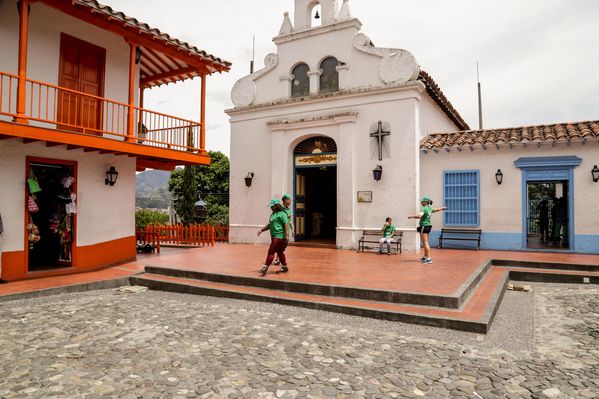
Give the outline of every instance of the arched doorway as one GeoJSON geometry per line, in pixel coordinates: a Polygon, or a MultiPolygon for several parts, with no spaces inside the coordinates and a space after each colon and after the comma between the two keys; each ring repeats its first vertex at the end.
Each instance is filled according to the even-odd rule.
{"type": "Polygon", "coordinates": [[[325,244],[334,244],[336,239],[337,215],[337,146],[333,139],[323,136],[315,136],[302,141],[294,148],[294,178],[295,218],[294,222],[296,235],[295,241],[312,240],[325,244]]]}

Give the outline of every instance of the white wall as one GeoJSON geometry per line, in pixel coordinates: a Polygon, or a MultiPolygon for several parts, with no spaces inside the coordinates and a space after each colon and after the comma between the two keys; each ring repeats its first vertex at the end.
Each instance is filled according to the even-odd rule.
{"type": "Polygon", "coordinates": [[[461,130],[459,127],[454,124],[444,111],[440,108],[438,104],[433,101],[430,97],[427,95],[422,97],[421,106],[421,139],[431,134],[449,132],[453,132],[461,130]]]}
{"type": "Polygon", "coordinates": [[[29,156],[74,161],[78,162],[77,190],[77,245],[82,246],[94,244],[135,235],[135,159],[125,156],[99,155],[95,153],[85,153],[81,150],[67,151],[65,146],[47,148],[44,143],[33,143],[25,145],[19,140],[0,140],[0,212],[4,223],[5,237],[2,251],[24,251],[24,200],[26,185],[26,157],[29,156]],[[115,166],[119,174],[117,182],[112,188],[104,184],[105,172],[110,166],[115,166]]]}
{"type": "MultiPolygon", "coordinates": [[[[231,237],[232,242],[259,242],[255,234],[258,226],[263,226],[269,217],[268,199],[280,197],[284,193],[293,193],[293,150],[296,144],[310,136],[325,135],[335,139],[338,149],[338,224],[337,245],[341,247],[354,247],[362,229],[380,227],[387,216],[393,217],[396,226],[408,231],[405,241],[406,249],[414,250],[417,245],[414,224],[406,219],[417,210],[419,190],[418,167],[418,148],[420,133],[419,105],[424,89],[419,82],[407,87],[370,93],[359,96],[345,96],[332,99],[307,101],[299,104],[258,109],[251,111],[231,112],[231,207],[230,211],[231,237]],[[381,119],[390,123],[392,132],[389,141],[390,156],[379,162],[377,151],[371,151],[372,140],[369,136],[370,125],[381,119]],[[310,119],[349,112],[358,113],[354,121],[348,120],[332,121],[328,119],[311,121],[310,119]],[[373,203],[357,203],[357,191],[373,191],[373,203]],[[376,183],[372,176],[372,170],[378,163],[384,167],[382,180],[376,183]],[[300,122],[286,124],[273,130],[266,122],[304,120],[300,122]],[[252,187],[246,188],[244,178],[248,172],[255,172],[252,187]]],[[[269,237],[263,237],[260,242],[267,242],[269,237]]]]}
{"type": "MultiPolygon", "coordinates": [[[[554,147],[550,145],[529,145],[526,149],[521,144],[510,149],[506,147],[469,150],[465,147],[460,153],[454,149],[449,153],[444,150],[420,155],[422,193],[430,196],[440,206],[443,201],[443,170],[480,170],[480,228],[485,232],[522,234],[522,171],[514,165],[514,161],[521,157],[577,156],[582,159],[582,163],[574,169],[574,213],[575,235],[599,236],[599,206],[595,205],[599,197],[599,183],[593,183],[590,172],[594,165],[599,163],[599,144],[590,141],[587,145],[577,144],[559,144],[554,147]],[[503,184],[497,185],[495,177],[496,170],[500,168],[504,175],[503,184]]],[[[440,227],[442,222],[441,218],[434,223],[440,227]]],[[[599,252],[599,241],[597,241],[597,252],[599,252]]]]}

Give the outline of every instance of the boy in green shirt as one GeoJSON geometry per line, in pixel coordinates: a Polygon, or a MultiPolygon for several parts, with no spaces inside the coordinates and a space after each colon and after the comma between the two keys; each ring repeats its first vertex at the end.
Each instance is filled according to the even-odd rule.
{"type": "Polygon", "coordinates": [[[383,246],[386,242],[387,246],[387,254],[391,256],[391,242],[395,231],[395,227],[392,223],[392,218],[387,217],[385,223],[381,229],[383,233],[383,238],[380,239],[379,243],[379,249],[378,253],[379,255],[383,253],[383,246]]]}
{"type": "Polygon", "coordinates": [[[432,208],[433,201],[428,197],[426,196],[421,199],[421,212],[416,215],[408,216],[408,219],[419,219],[419,226],[416,230],[420,233],[420,237],[423,244],[425,253],[420,261],[426,264],[432,264],[433,262],[430,256],[429,234],[432,229],[431,216],[434,213],[446,210],[446,207],[438,208],[432,208]]]}
{"type": "Polygon", "coordinates": [[[281,268],[280,272],[287,272],[288,270],[284,250],[288,242],[289,234],[289,220],[286,213],[283,208],[278,199],[271,200],[269,205],[272,211],[268,224],[260,230],[256,233],[259,237],[263,231],[270,230],[271,236],[271,243],[266,260],[260,271],[261,276],[266,275],[269,267],[272,263],[274,259],[275,253],[278,255],[281,263],[281,268]]]}
{"type": "MultiPolygon", "coordinates": [[[[292,238],[294,235],[293,216],[292,218],[291,205],[292,201],[291,200],[291,196],[288,194],[284,194],[282,197],[282,204],[285,212],[289,220],[289,221],[290,234],[292,238]]],[[[274,262],[275,265],[279,265],[280,261],[278,255],[277,255],[274,262]]],[[[286,244],[284,250],[285,250],[287,246],[286,244]]]]}

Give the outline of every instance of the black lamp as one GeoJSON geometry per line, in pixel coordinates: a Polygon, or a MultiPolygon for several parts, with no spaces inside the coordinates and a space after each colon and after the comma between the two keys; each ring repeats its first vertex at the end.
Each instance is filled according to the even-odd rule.
{"type": "Polygon", "coordinates": [[[499,169],[498,169],[495,175],[496,179],[498,185],[501,185],[503,180],[503,174],[501,170],[499,169]]]}
{"type": "Polygon", "coordinates": [[[141,60],[143,54],[141,49],[138,45],[136,48],[135,63],[135,64],[139,64],[141,60]]]}
{"type": "Polygon", "coordinates": [[[246,187],[251,187],[253,178],[254,177],[254,173],[253,172],[249,172],[245,178],[245,181],[246,187]]]}
{"type": "Polygon", "coordinates": [[[595,165],[591,171],[593,179],[593,182],[599,182],[599,169],[597,165],[595,165]]]}
{"type": "Polygon", "coordinates": [[[377,165],[372,171],[374,180],[378,182],[379,181],[381,180],[382,176],[383,169],[381,165],[377,165]]]}
{"type": "Polygon", "coordinates": [[[105,185],[114,186],[117,180],[119,172],[115,169],[114,165],[113,167],[112,165],[106,173],[105,185]]]}

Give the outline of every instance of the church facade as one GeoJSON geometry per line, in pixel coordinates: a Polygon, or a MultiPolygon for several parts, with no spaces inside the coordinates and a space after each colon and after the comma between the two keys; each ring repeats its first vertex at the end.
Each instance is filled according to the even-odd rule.
{"type": "MultiPolygon", "coordinates": [[[[235,108],[228,110],[231,126],[231,177],[230,238],[231,242],[260,243],[255,233],[269,218],[268,200],[288,193],[293,197],[296,239],[335,244],[337,248],[355,248],[364,229],[380,228],[388,215],[404,235],[403,242],[405,251],[416,251],[419,246],[416,226],[406,218],[418,210],[420,196],[427,195],[434,199],[435,205],[448,207],[448,212],[433,219],[435,229],[455,227],[483,230],[481,248],[518,250],[527,248],[554,249],[578,252],[599,252],[599,210],[584,204],[599,193],[599,185],[593,181],[592,167],[599,162],[599,123],[591,122],[473,132],[428,73],[422,70],[411,53],[402,49],[376,47],[368,36],[361,32],[361,22],[350,14],[349,1],[323,0],[296,0],[293,22],[286,12],[279,34],[273,39],[278,52],[266,55],[264,68],[240,79],[233,88],[231,95],[235,108]]],[[[431,236],[434,243],[438,233],[431,236]]]]}

